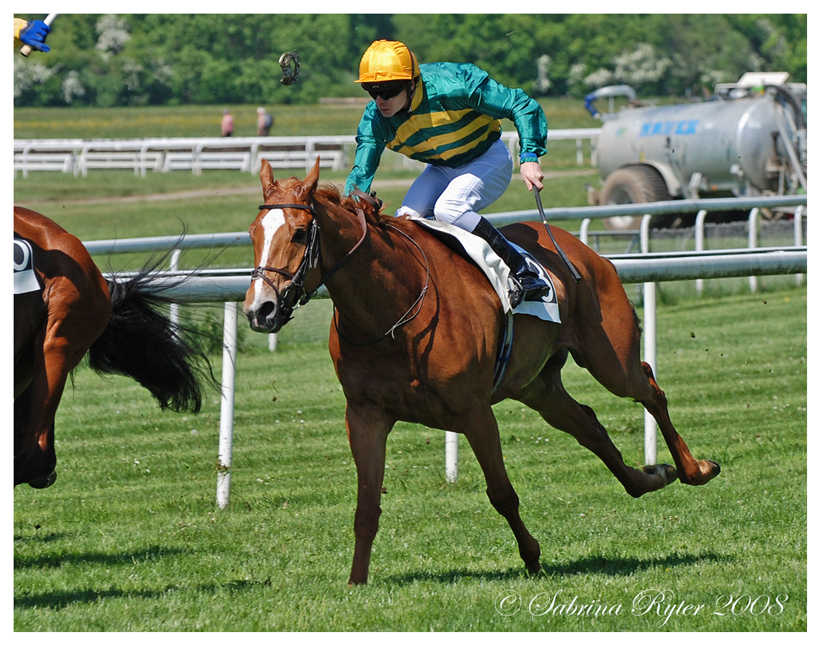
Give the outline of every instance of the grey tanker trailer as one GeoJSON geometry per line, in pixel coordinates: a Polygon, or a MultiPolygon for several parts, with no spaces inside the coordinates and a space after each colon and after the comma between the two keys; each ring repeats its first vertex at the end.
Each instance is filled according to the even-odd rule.
{"type": "MultiPolygon", "coordinates": [[[[592,191],[592,202],[600,205],[639,203],[684,199],[793,194],[806,191],[806,85],[785,83],[786,74],[746,74],[738,83],[717,85],[713,100],[655,107],[634,107],[638,100],[633,89],[624,85],[602,88],[586,96],[586,107],[602,124],[596,150],[602,185],[599,191],[592,191]],[[625,96],[630,104],[619,111],[601,115],[594,107],[594,100],[625,96]]],[[[652,226],[670,226],[683,223],[695,217],[663,215],[652,219],[652,226]]],[[[606,225],[615,229],[638,228],[637,217],[609,218],[606,225]]]]}

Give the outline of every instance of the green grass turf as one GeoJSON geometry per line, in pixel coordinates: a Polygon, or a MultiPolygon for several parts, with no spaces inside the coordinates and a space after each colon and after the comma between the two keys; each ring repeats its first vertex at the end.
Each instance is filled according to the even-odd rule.
{"type": "MultiPolygon", "coordinates": [[[[291,344],[272,354],[259,345],[249,344],[239,356],[231,504],[225,511],[215,505],[219,405],[212,392],[200,416],[160,413],[145,391],[124,377],[101,380],[86,368],[78,370],[75,388],[65,394],[57,419],[58,481],[41,492],[22,486],[14,491],[14,627],[20,631],[394,631],[802,631],[807,629],[807,462],[806,289],[784,289],[775,293],[732,296],[664,306],[659,311],[658,375],[669,398],[672,419],[696,456],[719,461],[723,473],[702,489],[676,484],[633,501],[595,457],[515,401],[495,406],[509,475],[521,499],[523,519],[542,546],[543,574],[526,576],[510,531],[485,498],[483,477],[466,443],[462,441],[458,482],[445,482],[442,432],[400,423],[389,437],[382,522],[375,542],[369,586],[349,589],[346,585],[352,555],[355,476],[343,425],[344,400],[323,344],[291,344]],[[517,613],[502,616],[500,600],[519,598],[517,613]],[[649,590],[660,604],[642,605],[649,590]]],[[[578,367],[565,368],[566,387],[579,400],[593,407],[629,463],[642,464],[642,408],[609,395],[578,367]]],[[[670,458],[661,444],[659,460],[670,458]]]]}
{"type": "MultiPolygon", "coordinates": [[[[222,109],[229,108],[234,118],[234,136],[256,136],[256,104],[207,106],[199,105],[98,108],[94,107],[43,108],[14,108],[14,139],[63,139],[177,137],[219,137],[222,109]]],[[[270,105],[267,110],[276,118],[270,136],[330,135],[354,134],[367,100],[354,104],[270,105]]],[[[592,118],[580,100],[564,99],[540,99],[540,103],[545,111],[550,129],[583,128],[599,128],[599,122],[592,118]]],[[[512,123],[506,122],[504,129],[509,130],[512,123]]]]}

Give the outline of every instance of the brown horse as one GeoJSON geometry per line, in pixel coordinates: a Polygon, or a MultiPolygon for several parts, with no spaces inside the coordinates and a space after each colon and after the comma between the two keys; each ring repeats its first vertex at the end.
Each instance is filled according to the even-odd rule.
{"type": "Polygon", "coordinates": [[[153,267],[147,267],[128,280],[105,280],[80,241],[48,218],[31,210],[14,207],[14,240],[27,240],[39,289],[14,296],[14,383],[15,411],[14,485],[27,483],[36,488],[45,488],[55,481],[54,419],[68,375],[88,352],[90,366],[100,374],[122,374],[133,378],[150,391],[163,409],[199,411],[201,405],[202,386],[210,371],[207,359],[157,307],[166,301],[159,293],[149,293],[153,267]]]}
{"type": "Polygon", "coordinates": [[[540,547],[519,518],[519,500],[506,474],[493,404],[511,397],[538,411],[547,423],[570,434],[600,458],[633,497],[657,490],[679,478],[684,484],[703,485],[720,472],[716,462],[695,459],[670,422],[665,395],[657,385],[649,365],[639,359],[639,322],[612,265],[564,230],[554,229],[555,238],[582,276],[576,283],[553,247],[543,224],[519,223],[503,228],[504,236],[531,252],[552,275],[560,306],[560,325],[527,315],[514,316],[514,344],[503,381],[493,394],[493,375],[504,316],[499,299],[482,273],[467,259],[411,220],[382,217],[371,204],[341,197],[335,188],[318,188],[318,161],[304,181],[292,178],[275,182],[270,165],[263,162],[261,177],[265,205],[250,228],[256,268],[243,307],[253,330],[273,333],[286,323],[295,304],[324,282],[335,306],[328,346],[347,401],[345,424],[358,475],[358,498],[354,524],[355,547],[350,584],[366,583],[373,539],[378,528],[387,436],[398,419],[465,435],[485,475],[489,500],[511,527],[527,570],[539,572],[540,547]],[[676,465],[654,465],[638,469],[626,465],[592,410],[572,399],[562,385],[561,370],[569,354],[613,394],[638,400],[656,418],[676,465]]]}

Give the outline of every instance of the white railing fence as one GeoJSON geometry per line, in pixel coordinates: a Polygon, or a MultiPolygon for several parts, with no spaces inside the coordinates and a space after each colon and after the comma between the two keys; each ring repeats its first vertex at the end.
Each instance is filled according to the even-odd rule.
{"type": "MultiPolygon", "coordinates": [[[[591,207],[580,209],[546,209],[547,219],[580,219],[639,214],[643,216],[641,229],[642,253],[608,257],[615,265],[622,283],[642,283],[644,287],[644,358],[657,374],[656,345],[656,302],[648,294],[654,294],[655,282],[747,276],[793,274],[800,276],[806,273],[808,261],[807,247],[802,245],[802,226],[799,239],[795,234],[795,247],[756,248],[756,244],[748,249],[667,253],[649,253],[649,221],[653,215],[669,212],[693,212],[784,207],[795,207],[795,221],[805,213],[807,196],[800,196],[664,202],[650,204],[591,207]]],[[[222,401],[220,418],[219,467],[217,500],[221,509],[229,504],[230,471],[233,429],[233,416],[237,355],[236,340],[238,320],[238,302],[242,300],[249,285],[251,268],[206,272],[200,271],[180,285],[169,289],[165,294],[177,301],[191,303],[224,302],[222,401]]],[[[91,254],[163,250],[175,247],[185,248],[251,244],[247,234],[243,232],[217,235],[133,239],[129,240],[84,242],[91,254]]],[[[458,470],[458,436],[448,432],[445,437],[445,467],[448,480],[455,481],[458,470]]],[[[648,465],[656,462],[656,426],[652,416],[645,412],[645,458],[648,465]]],[[[496,225],[516,221],[539,219],[538,211],[519,211],[486,216],[496,225]]],[[[168,272],[167,277],[159,276],[155,283],[160,288],[180,272],[168,272]]],[[[328,295],[320,290],[319,297],[328,295]]]]}
{"type": "MultiPolygon", "coordinates": [[[[14,172],[21,172],[25,179],[31,172],[48,171],[72,173],[76,176],[87,176],[89,170],[106,169],[132,169],[137,176],[145,177],[148,171],[161,172],[184,170],[199,174],[204,170],[220,169],[259,173],[262,159],[267,159],[274,168],[303,168],[308,172],[319,155],[322,167],[340,170],[348,167],[355,144],[355,135],[308,136],[203,138],[154,138],[127,140],[35,139],[14,141],[14,172]]],[[[577,164],[584,165],[584,141],[589,140],[591,164],[596,166],[599,129],[550,130],[549,141],[575,140],[577,164]]],[[[516,132],[506,132],[501,135],[513,154],[514,159],[518,158],[518,137],[516,132]]],[[[418,162],[403,157],[394,161],[409,169],[422,167],[418,162]]]]}

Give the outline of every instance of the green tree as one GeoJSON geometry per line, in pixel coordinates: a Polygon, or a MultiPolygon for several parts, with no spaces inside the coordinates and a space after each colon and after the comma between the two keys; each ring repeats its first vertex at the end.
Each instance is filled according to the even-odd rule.
{"type": "MultiPolygon", "coordinates": [[[[641,95],[681,95],[687,91],[708,93],[716,81],[734,80],[746,71],[788,71],[795,82],[807,81],[807,18],[805,14],[656,15],[634,14],[491,14],[129,14],[125,15],[61,14],[48,38],[52,53],[15,59],[15,105],[106,105],[216,103],[312,103],[324,96],[362,96],[354,82],[363,50],[375,39],[399,39],[409,44],[421,62],[447,61],[476,63],[507,86],[520,87],[532,94],[580,96],[609,81],[631,83],[641,95]],[[301,65],[300,81],[287,87],[280,84],[279,56],[287,50],[298,53],[301,65]]],[[[22,16],[33,20],[44,15],[22,16]]]]}

